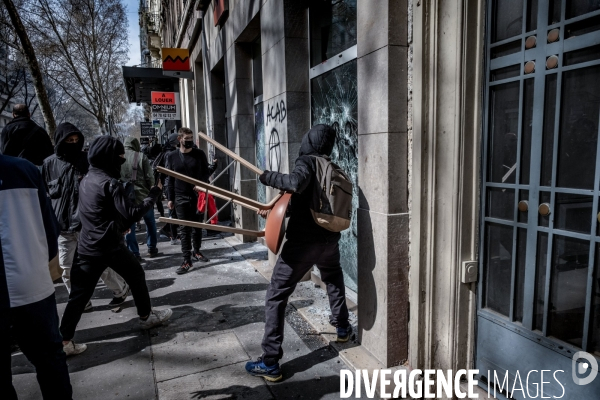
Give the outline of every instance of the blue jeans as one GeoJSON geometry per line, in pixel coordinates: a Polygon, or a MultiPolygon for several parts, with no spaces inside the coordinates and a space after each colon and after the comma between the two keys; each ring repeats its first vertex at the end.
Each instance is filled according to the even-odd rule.
{"type": "MultiPolygon", "coordinates": [[[[156,247],[157,243],[157,231],[155,218],[154,213],[154,208],[152,208],[142,217],[146,225],[146,233],[147,237],[146,240],[149,251],[153,251],[156,247]]],[[[139,248],[136,237],[136,223],[134,223],[131,228],[131,232],[126,235],[126,241],[128,249],[135,255],[139,257],[140,253],[139,248]]]]}
{"type": "Polygon", "coordinates": [[[66,356],[63,351],[62,338],[58,327],[59,323],[55,295],[52,295],[40,301],[22,306],[11,308],[0,308],[0,347],[2,347],[0,365],[0,391],[3,399],[18,399],[15,390],[12,385],[10,343],[10,337],[15,338],[20,348],[29,361],[35,366],[37,378],[43,399],[72,399],[72,392],[66,360],[66,356]]]}

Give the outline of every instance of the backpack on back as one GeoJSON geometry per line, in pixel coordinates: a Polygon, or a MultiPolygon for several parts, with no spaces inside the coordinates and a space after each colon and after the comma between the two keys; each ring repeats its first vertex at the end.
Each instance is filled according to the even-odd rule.
{"type": "Polygon", "coordinates": [[[352,213],[352,199],[353,185],[351,181],[342,169],[337,165],[331,162],[329,158],[323,157],[311,156],[315,159],[316,169],[315,184],[311,207],[311,212],[316,223],[320,226],[332,232],[340,232],[350,227],[352,213]]]}

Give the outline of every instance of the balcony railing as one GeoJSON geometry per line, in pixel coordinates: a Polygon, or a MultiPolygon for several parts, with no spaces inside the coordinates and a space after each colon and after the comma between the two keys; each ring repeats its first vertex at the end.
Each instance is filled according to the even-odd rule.
{"type": "Polygon", "coordinates": [[[153,60],[148,62],[137,65],[133,66],[135,67],[142,68],[162,68],[162,60],[153,60]]]}

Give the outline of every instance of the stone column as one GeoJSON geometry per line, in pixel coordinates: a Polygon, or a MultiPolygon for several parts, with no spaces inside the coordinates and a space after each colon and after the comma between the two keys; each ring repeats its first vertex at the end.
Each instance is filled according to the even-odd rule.
{"type": "MultiPolygon", "coordinates": [[[[233,151],[249,162],[255,164],[255,148],[254,127],[253,94],[251,60],[250,50],[247,45],[235,43],[224,54],[225,60],[227,82],[225,87],[226,99],[226,109],[227,141],[229,149],[233,151]]],[[[256,199],[256,175],[248,169],[236,163],[235,169],[231,169],[233,175],[232,190],[248,198],[256,199]]],[[[240,228],[256,230],[258,225],[256,213],[246,208],[233,204],[235,226],[240,228]]],[[[246,241],[255,241],[256,237],[236,234],[239,240],[246,241]]]]}
{"type": "Polygon", "coordinates": [[[358,154],[359,160],[358,259],[358,308],[359,340],[363,346],[387,367],[399,365],[408,358],[408,276],[409,269],[408,250],[408,228],[409,224],[407,182],[408,173],[407,98],[407,4],[405,0],[380,0],[376,1],[358,1],[357,29],[358,77],[358,154]]]}
{"type": "MultiPolygon", "coordinates": [[[[291,0],[267,0],[261,10],[261,39],[263,75],[263,96],[265,129],[266,169],[287,173],[293,169],[298,153],[302,137],[310,127],[310,105],[308,72],[309,68],[308,35],[308,9],[303,1],[291,0]]],[[[271,199],[278,191],[268,188],[266,198],[271,199]]],[[[274,255],[270,254],[270,261],[274,262],[274,255]]]]}

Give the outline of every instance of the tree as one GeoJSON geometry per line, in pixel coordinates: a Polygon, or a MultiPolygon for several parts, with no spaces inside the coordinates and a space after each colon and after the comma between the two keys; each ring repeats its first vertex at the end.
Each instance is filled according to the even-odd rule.
{"type": "Polygon", "coordinates": [[[47,52],[47,71],[49,78],[81,108],[96,118],[100,133],[105,134],[115,133],[113,127],[120,121],[115,118],[125,113],[127,103],[122,81],[120,65],[126,64],[128,48],[126,12],[120,0],[36,0],[31,6],[31,20],[29,26],[40,40],[40,44],[47,52]]]}
{"type": "Polygon", "coordinates": [[[56,126],[46,89],[44,85],[43,74],[37,59],[35,50],[30,40],[22,20],[16,7],[12,0],[3,0],[15,33],[19,39],[22,51],[27,61],[37,99],[40,106],[48,134],[53,139],[56,126]]]}

